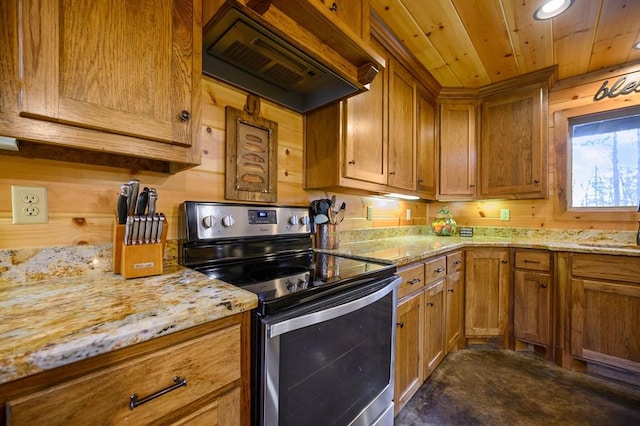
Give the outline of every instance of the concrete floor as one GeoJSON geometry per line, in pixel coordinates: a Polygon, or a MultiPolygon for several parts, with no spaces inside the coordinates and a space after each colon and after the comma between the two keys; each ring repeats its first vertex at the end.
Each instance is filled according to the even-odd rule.
{"type": "Polygon", "coordinates": [[[450,354],[395,418],[395,425],[527,425],[640,425],[640,383],[638,389],[563,369],[532,354],[496,349],[465,349],[450,354]]]}

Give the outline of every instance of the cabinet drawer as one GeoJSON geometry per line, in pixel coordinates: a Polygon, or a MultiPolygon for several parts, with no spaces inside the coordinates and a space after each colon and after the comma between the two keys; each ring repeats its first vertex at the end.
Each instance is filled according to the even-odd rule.
{"type": "Polygon", "coordinates": [[[550,253],[541,252],[525,251],[516,251],[515,256],[515,267],[521,269],[525,269],[541,271],[549,271],[550,267],[550,253]]]}
{"type": "Polygon", "coordinates": [[[619,256],[611,255],[577,254],[573,254],[571,262],[571,272],[573,277],[580,277],[595,278],[616,281],[621,281],[640,284],[640,258],[636,257],[619,256]]]}
{"type": "Polygon", "coordinates": [[[85,376],[36,393],[7,402],[8,424],[21,425],[113,424],[145,424],[165,417],[196,400],[240,378],[241,374],[241,336],[240,325],[234,325],[216,332],[85,376]],[[138,401],[173,385],[175,376],[186,379],[187,384],[131,409],[129,396],[138,394],[138,401]]]}
{"type": "Polygon", "coordinates": [[[463,252],[457,252],[446,255],[447,267],[447,274],[459,271],[463,268],[463,252]]]}
{"type": "Polygon", "coordinates": [[[447,270],[446,272],[447,262],[447,258],[443,256],[438,258],[425,262],[425,280],[426,284],[428,284],[446,276],[447,270]]]}
{"type": "Polygon", "coordinates": [[[397,274],[403,279],[402,284],[398,288],[398,299],[421,288],[425,286],[424,269],[424,264],[418,264],[420,265],[411,266],[405,269],[397,271],[397,274]]]}

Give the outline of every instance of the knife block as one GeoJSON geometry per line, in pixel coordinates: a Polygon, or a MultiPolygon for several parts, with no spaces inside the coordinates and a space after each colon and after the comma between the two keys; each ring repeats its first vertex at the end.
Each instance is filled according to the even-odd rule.
{"type": "Polygon", "coordinates": [[[163,273],[163,257],[168,228],[166,220],[163,227],[161,241],[157,243],[128,245],[124,244],[125,225],[115,224],[113,235],[113,272],[121,274],[125,279],[142,277],[146,276],[159,275],[163,273]]]}

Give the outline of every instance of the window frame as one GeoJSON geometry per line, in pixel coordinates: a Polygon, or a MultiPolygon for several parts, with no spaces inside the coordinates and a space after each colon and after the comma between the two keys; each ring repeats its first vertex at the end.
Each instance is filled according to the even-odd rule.
{"type": "Polygon", "coordinates": [[[573,132],[573,126],[588,124],[598,121],[611,120],[640,115],[640,105],[625,107],[626,108],[610,109],[584,115],[574,116],[568,118],[568,129],[567,150],[568,154],[567,159],[567,197],[568,195],[567,203],[571,210],[579,212],[588,210],[609,212],[614,211],[623,211],[630,210],[637,211],[639,205],[627,206],[587,207],[573,206],[573,189],[572,185],[573,179],[573,160],[572,156],[573,148],[572,144],[573,132]]]}
{"type": "MultiPolygon", "coordinates": [[[[571,178],[570,147],[570,127],[569,120],[579,117],[614,110],[614,108],[606,108],[606,105],[590,104],[585,106],[556,111],[553,115],[553,121],[554,125],[553,134],[556,162],[556,186],[554,196],[554,219],[558,220],[585,221],[604,221],[608,222],[617,221],[623,221],[630,222],[637,221],[637,207],[585,207],[573,208],[570,204],[571,178]]],[[[624,105],[621,109],[630,105],[624,105]]]]}

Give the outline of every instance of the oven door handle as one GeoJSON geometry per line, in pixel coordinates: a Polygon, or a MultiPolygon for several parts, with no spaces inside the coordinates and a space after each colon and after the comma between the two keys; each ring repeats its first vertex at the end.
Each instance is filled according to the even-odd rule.
{"type": "Polygon", "coordinates": [[[371,304],[381,299],[394,290],[401,282],[401,278],[397,277],[386,286],[375,292],[353,301],[326,309],[321,311],[315,312],[268,325],[266,328],[268,338],[272,338],[310,325],[329,320],[345,315],[371,304]]]}

